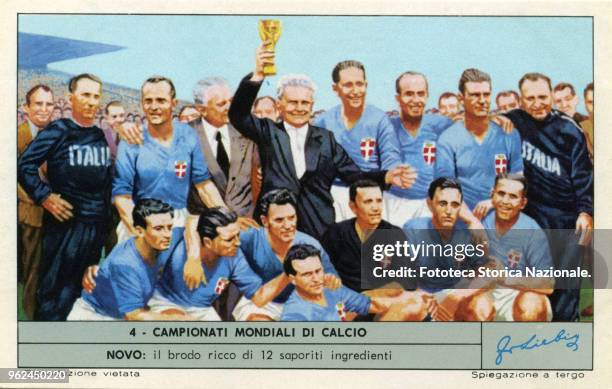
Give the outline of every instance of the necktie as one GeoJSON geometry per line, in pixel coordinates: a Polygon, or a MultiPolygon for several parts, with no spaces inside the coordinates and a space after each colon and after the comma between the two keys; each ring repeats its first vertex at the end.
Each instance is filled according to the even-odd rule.
{"type": "Polygon", "coordinates": [[[219,130],[216,134],[215,138],[217,142],[217,150],[216,159],[221,169],[226,177],[228,177],[229,171],[229,158],[223,143],[221,133],[219,130]]]}

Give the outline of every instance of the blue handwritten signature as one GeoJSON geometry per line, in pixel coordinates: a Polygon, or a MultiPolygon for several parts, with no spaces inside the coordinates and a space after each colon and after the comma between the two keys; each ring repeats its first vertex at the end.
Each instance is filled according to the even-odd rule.
{"type": "Polygon", "coordinates": [[[551,339],[541,338],[543,339],[538,339],[538,335],[534,334],[526,341],[522,343],[514,345],[510,345],[512,338],[509,334],[501,337],[497,344],[497,350],[496,365],[500,365],[503,361],[504,353],[512,354],[514,350],[530,350],[561,342],[565,342],[565,346],[573,351],[577,351],[579,348],[579,334],[572,335],[566,332],[566,330],[561,329],[555,337],[551,339]]]}

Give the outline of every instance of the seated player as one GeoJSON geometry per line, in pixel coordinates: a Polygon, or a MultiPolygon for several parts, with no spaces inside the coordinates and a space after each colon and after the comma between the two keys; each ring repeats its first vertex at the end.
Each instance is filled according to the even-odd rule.
{"type": "Polygon", "coordinates": [[[200,256],[207,283],[201,284],[194,290],[189,290],[183,279],[183,268],[187,257],[184,241],[179,243],[176,250],[169,258],[155,292],[148,304],[152,310],[158,312],[171,311],[184,312],[198,320],[213,321],[222,320],[211,305],[222,293],[230,281],[236,284],[245,297],[258,307],[264,306],[286,287],[290,281],[283,273],[262,286],[261,278],[252,271],[240,249],[240,230],[237,213],[224,208],[210,208],[200,215],[197,229],[201,240],[200,256]]]}
{"type": "MultiPolygon", "coordinates": [[[[463,200],[461,185],[453,179],[442,177],[433,181],[429,186],[427,204],[433,216],[425,218],[416,218],[408,221],[403,228],[409,242],[431,244],[442,246],[449,244],[455,247],[471,243],[472,238],[468,230],[456,228],[463,200]]],[[[469,282],[457,277],[419,277],[418,282],[418,288],[432,295],[442,307],[446,314],[431,314],[437,320],[488,321],[493,319],[495,312],[493,304],[488,297],[482,280],[476,280],[469,282]]],[[[416,260],[417,267],[425,267],[432,270],[439,269],[455,269],[476,268],[488,262],[486,257],[466,256],[460,260],[454,256],[438,252],[432,252],[428,255],[420,254],[416,260]]]]}
{"type": "MultiPolygon", "coordinates": [[[[536,269],[548,269],[553,265],[547,238],[544,232],[534,220],[522,212],[527,203],[527,180],[522,175],[511,175],[501,176],[496,179],[492,197],[492,204],[495,211],[491,213],[484,219],[483,223],[489,237],[490,245],[490,256],[496,260],[501,268],[518,269],[524,274],[526,267],[532,267],[536,269]]],[[[490,292],[496,309],[495,321],[549,321],[553,318],[550,302],[547,296],[553,292],[554,278],[509,278],[497,279],[498,286],[490,292]]]]}
{"type": "MultiPolygon", "coordinates": [[[[267,282],[283,273],[283,262],[289,249],[296,244],[305,243],[314,246],[321,251],[321,260],[330,285],[339,286],[340,282],[337,273],[319,242],[311,236],[297,230],[296,198],[293,193],[285,189],[277,189],[266,193],[260,201],[262,227],[250,229],[241,233],[241,241],[240,246],[250,266],[263,282],[267,282]]],[[[283,305],[294,288],[289,284],[272,302],[261,308],[245,297],[240,300],[234,309],[233,316],[238,321],[255,320],[262,321],[279,320],[283,305]]]]}
{"type": "Polygon", "coordinates": [[[85,289],[73,306],[66,320],[170,320],[189,319],[184,314],[163,314],[150,311],[146,305],[153,293],[158,275],[164,264],[158,261],[159,253],[170,248],[171,241],[174,211],[170,205],[155,199],[139,199],[132,212],[136,236],[118,244],[98,269],[95,289],[89,294],[85,289]]]}
{"type": "Polygon", "coordinates": [[[374,232],[384,230],[388,232],[397,231],[401,233],[401,229],[382,219],[383,205],[383,194],[379,185],[372,180],[359,180],[350,185],[349,192],[349,206],[356,217],[331,225],[323,236],[321,242],[328,254],[344,285],[355,291],[362,292],[361,271],[361,258],[362,246],[374,232]]]}
{"type": "Polygon", "coordinates": [[[366,315],[370,313],[380,314],[380,321],[422,321],[428,313],[420,293],[397,290],[397,295],[393,297],[370,297],[365,294],[360,294],[348,288],[343,286],[334,290],[327,289],[324,284],[324,272],[320,257],[321,253],[317,248],[307,244],[298,244],[291,247],[283,263],[284,270],[291,280],[295,288],[283,308],[281,321],[344,321],[351,320],[357,315],[366,315]]]}

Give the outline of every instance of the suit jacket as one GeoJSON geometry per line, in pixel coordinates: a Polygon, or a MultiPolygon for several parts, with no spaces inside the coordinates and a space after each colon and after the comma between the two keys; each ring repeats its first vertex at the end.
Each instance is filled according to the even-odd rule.
{"type": "MultiPolygon", "coordinates": [[[[240,216],[252,216],[255,204],[251,184],[251,173],[258,163],[257,146],[250,140],[242,135],[229,124],[228,129],[230,140],[230,167],[228,177],[222,171],[214,155],[203,125],[202,120],[198,119],[189,123],[198,134],[201,148],[214,183],[228,207],[240,216]]],[[[189,197],[190,209],[200,209],[205,208],[193,187],[189,197]]]]}
{"type": "Polygon", "coordinates": [[[335,220],[333,201],[330,191],[332,183],[338,177],[348,184],[362,178],[374,179],[383,188],[386,171],[370,172],[362,172],[335,139],[332,132],[325,129],[309,125],[305,145],[306,170],[301,178],[297,178],[290,145],[290,139],[282,123],[277,123],[267,119],[259,119],[249,113],[262,83],[249,82],[250,74],[241,81],[233,98],[229,113],[230,121],[237,130],[255,142],[259,148],[260,158],[263,171],[263,181],[262,194],[274,189],[286,188],[296,194],[298,198],[297,210],[298,220],[298,229],[318,239],[335,220]]]}
{"type": "MultiPolygon", "coordinates": [[[[42,218],[44,213],[44,209],[34,203],[20,185],[18,183],[18,222],[34,227],[42,227],[42,218]]],[[[27,147],[33,140],[30,129],[29,122],[27,121],[18,126],[18,159],[27,147]]]]}

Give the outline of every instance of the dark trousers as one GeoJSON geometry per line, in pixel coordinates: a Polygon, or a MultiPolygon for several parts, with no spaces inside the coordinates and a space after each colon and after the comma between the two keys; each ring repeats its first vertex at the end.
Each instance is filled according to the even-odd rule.
{"type": "Polygon", "coordinates": [[[86,268],[99,262],[102,248],[105,242],[109,225],[105,222],[82,221],[74,219],[62,223],[57,221],[49,214],[45,213],[43,224],[43,240],[42,244],[43,256],[41,261],[37,297],[37,309],[35,315],[35,320],[44,321],[58,321],[65,320],[81,291],[81,279],[86,268]]]}
{"type": "Polygon", "coordinates": [[[28,319],[33,319],[36,303],[36,295],[39,273],[39,267],[42,254],[42,227],[34,227],[20,222],[19,227],[19,243],[20,247],[19,254],[19,264],[21,268],[21,281],[24,287],[23,292],[22,305],[28,319]]]}
{"type": "MultiPolygon", "coordinates": [[[[575,235],[573,230],[547,230],[554,265],[555,269],[575,269],[583,263],[585,247],[578,245],[578,236],[575,235]]],[[[555,290],[550,296],[550,300],[553,312],[553,321],[576,321],[578,317],[580,289],[580,278],[557,278],[555,281],[555,290]]]]}
{"type": "Polygon", "coordinates": [[[213,306],[223,321],[235,321],[232,315],[233,310],[238,302],[242,296],[241,292],[236,285],[232,282],[230,282],[229,286],[225,289],[218,299],[214,301],[213,306]]]}
{"type": "Polygon", "coordinates": [[[109,226],[107,237],[104,246],[105,257],[109,257],[108,256],[118,241],[117,233],[116,230],[119,223],[121,221],[118,213],[115,207],[112,207],[112,217],[111,222],[109,226]]]}

